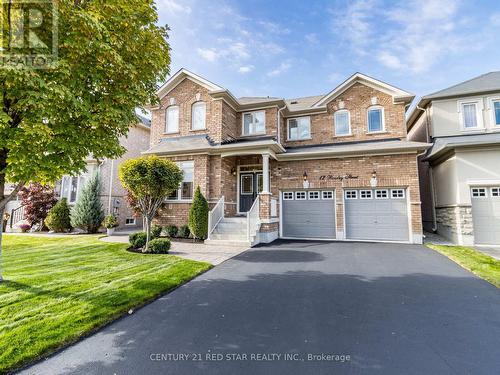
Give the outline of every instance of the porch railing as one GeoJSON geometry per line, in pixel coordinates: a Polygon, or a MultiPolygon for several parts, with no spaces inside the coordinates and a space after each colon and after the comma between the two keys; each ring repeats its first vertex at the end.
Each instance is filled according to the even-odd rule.
{"type": "Polygon", "coordinates": [[[211,234],[215,228],[224,217],[224,197],[223,195],[210,212],[209,211],[208,220],[208,232],[207,239],[210,239],[211,234]]]}
{"type": "Polygon", "coordinates": [[[260,198],[258,195],[257,197],[254,201],[250,209],[247,213],[247,238],[250,243],[253,232],[256,232],[256,228],[260,221],[260,198]]]}
{"type": "Polygon", "coordinates": [[[10,221],[9,225],[10,229],[12,229],[14,225],[23,220],[24,220],[24,218],[25,208],[23,204],[22,206],[16,208],[11,211],[10,221]]]}

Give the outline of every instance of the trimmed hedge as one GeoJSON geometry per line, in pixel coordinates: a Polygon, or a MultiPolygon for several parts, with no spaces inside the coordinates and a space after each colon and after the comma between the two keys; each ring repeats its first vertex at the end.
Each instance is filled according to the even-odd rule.
{"type": "Polygon", "coordinates": [[[206,239],[208,232],[208,224],[209,206],[207,201],[201,192],[199,185],[194,194],[193,202],[190,209],[189,214],[189,227],[191,232],[195,238],[200,239],[206,239]]]}
{"type": "Polygon", "coordinates": [[[165,229],[169,237],[174,238],[177,236],[178,232],[178,227],[174,225],[170,225],[165,228],[165,229]]]}
{"type": "Polygon", "coordinates": [[[183,238],[189,238],[191,233],[191,232],[188,226],[186,225],[184,225],[180,227],[178,231],[178,237],[183,238]]]}
{"type": "Polygon", "coordinates": [[[148,249],[150,253],[159,254],[166,254],[170,251],[171,243],[169,239],[161,238],[157,238],[155,239],[154,239],[149,242],[148,249]]]}
{"type": "Polygon", "coordinates": [[[151,228],[151,239],[153,239],[157,238],[161,236],[161,233],[163,229],[162,227],[157,225],[153,225],[151,228]]]}
{"type": "Polygon", "coordinates": [[[55,206],[51,208],[45,220],[45,225],[51,230],[62,233],[71,230],[70,213],[70,209],[67,203],[67,198],[63,198],[57,202],[55,206]]]}
{"type": "Polygon", "coordinates": [[[147,234],[144,232],[135,232],[137,233],[130,234],[129,237],[129,242],[131,246],[135,249],[141,248],[145,246],[147,238],[147,234]]]}

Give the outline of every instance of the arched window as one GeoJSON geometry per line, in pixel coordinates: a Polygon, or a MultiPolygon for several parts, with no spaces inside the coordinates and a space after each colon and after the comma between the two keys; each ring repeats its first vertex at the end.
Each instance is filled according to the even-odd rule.
{"type": "Polygon", "coordinates": [[[177,133],[179,130],[179,107],[177,106],[171,106],[167,108],[166,113],[166,117],[165,132],[168,133],[177,133]]]}
{"type": "Polygon", "coordinates": [[[192,106],[192,130],[201,130],[206,128],[206,103],[204,102],[195,102],[192,106]]]}
{"type": "Polygon", "coordinates": [[[367,116],[368,132],[370,133],[383,132],[385,129],[384,108],[380,106],[373,106],[368,109],[367,116]]]}
{"type": "Polygon", "coordinates": [[[334,120],[335,136],[347,136],[351,135],[350,112],[347,110],[339,110],[335,112],[334,116],[334,120]]]}

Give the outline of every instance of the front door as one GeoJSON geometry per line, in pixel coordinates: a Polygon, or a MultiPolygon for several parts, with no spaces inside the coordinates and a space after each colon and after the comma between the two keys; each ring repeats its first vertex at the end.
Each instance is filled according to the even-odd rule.
{"type": "Polygon", "coordinates": [[[240,174],[240,181],[239,204],[239,212],[243,213],[249,211],[252,205],[256,198],[258,193],[262,191],[263,184],[262,173],[260,172],[245,172],[240,174]]]}

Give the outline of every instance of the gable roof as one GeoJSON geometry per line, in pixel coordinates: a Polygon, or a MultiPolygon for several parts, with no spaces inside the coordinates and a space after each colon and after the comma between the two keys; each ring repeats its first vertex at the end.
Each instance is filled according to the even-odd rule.
{"type": "Polygon", "coordinates": [[[157,95],[161,98],[168,94],[169,92],[185,79],[189,79],[211,91],[224,90],[222,87],[194,73],[182,68],[169,78],[160,88],[157,92],[157,95]]]}
{"type": "Polygon", "coordinates": [[[353,85],[358,82],[362,83],[369,86],[386,93],[392,96],[395,102],[405,102],[409,103],[414,99],[414,95],[408,92],[371,77],[358,72],[350,77],[314,104],[313,107],[323,106],[340,95],[353,85]]]}

